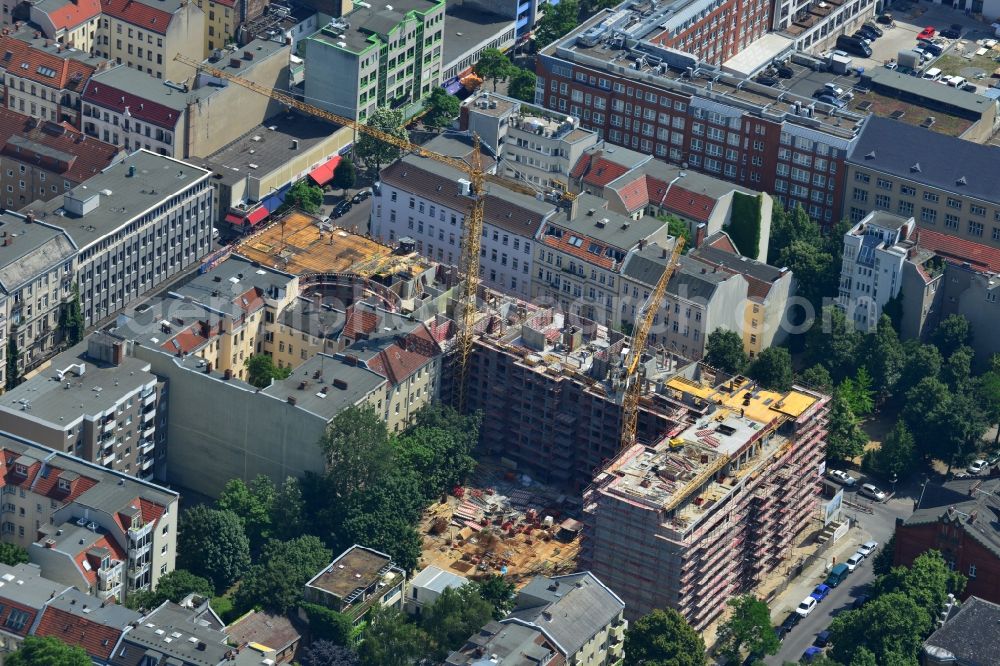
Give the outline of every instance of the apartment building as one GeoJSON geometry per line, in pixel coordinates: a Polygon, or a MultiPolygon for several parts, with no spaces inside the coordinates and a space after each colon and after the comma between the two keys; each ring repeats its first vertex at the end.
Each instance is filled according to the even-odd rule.
{"type": "Polygon", "coordinates": [[[535,272],[532,276],[531,295],[537,301],[556,304],[565,311],[573,313],[611,328],[620,328],[621,321],[617,298],[621,292],[621,273],[627,257],[633,251],[655,243],[663,247],[673,247],[673,238],[669,235],[667,223],[650,216],[635,220],[609,211],[606,202],[590,194],[581,194],[576,197],[563,215],[556,215],[544,222],[536,245],[535,272]]]}
{"type": "Polygon", "coordinates": [[[61,45],[45,47],[44,43],[37,45],[22,40],[10,35],[1,35],[0,40],[0,51],[4,52],[0,63],[4,84],[5,108],[45,121],[49,120],[59,123],[65,122],[79,128],[80,96],[90,77],[101,67],[102,63],[80,51],[64,49],[61,45]]]}
{"type": "Polygon", "coordinates": [[[587,150],[597,143],[597,135],[593,132],[579,128],[578,120],[550,113],[525,112],[520,101],[484,92],[467,100],[463,106],[461,121],[462,126],[478,134],[481,140],[500,159],[498,173],[518,181],[526,181],[542,188],[567,190],[568,173],[587,150]]]}
{"type": "Polygon", "coordinates": [[[938,550],[952,568],[966,576],[967,582],[961,598],[973,596],[1000,604],[1000,530],[992,518],[998,509],[997,493],[1000,489],[1000,482],[994,477],[986,479],[957,479],[940,483],[926,483],[913,514],[897,526],[893,558],[894,566],[910,566],[916,558],[930,550],[938,550]]]}
{"type": "Polygon", "coordinates": [[[211,250],[212,198],[210,171],[141,149],[56,199],[31,205],[40,221],[64,228],[78,251],[75,264],[75,278],[79,285],[85,323],[90,326],[102,321],[198,261],[211,250]]]}
{"type": "Polygon", "coordinates": [[[837,305],[845,311],[849,320],[853,321],[856,328],[864,332],[874,329],[877,325],[884,306],[899,294],[903,279],[903,267],[913,243],[910,238],[916,226],[913,218],[877,210],[870,213],[845,233],[843,241],[844,245],[837,305]]]}
{"type": "Polygon", "coordinates": [[[116,603],[103,600],[99,603],[94,597],[72,587],[50,600],[45,606],[33,630],[34,636],[54,638],[68,645],[82,649],[94,664],[107,665],[124,635],[130,630],[132,624],[138,624],[142,617],[141,613],[116,603]]]}
{"type": "MultiPolygon", "coordinates": [[[[131,151],[142,148],[165,155],[180,158],[205,157],[221,149],[281,110],[280,106],[267,97],[237,85],[222,85],[214,78],[188,70],[183,84],[155,79],[135,69],[118,66],[91,77],[83,93],[81,129],[87,134],[131,151]]],[[[250,43],[239,51],[227,50],[212,64],[216,67],[268,87],[284,87],[289,51],[289,46],[277,42],[260,40],[250,43]]]]}
{"type": "Polygon", "coordinates": [[[509,7],[505,12],[497,13],[490,3],[483,3],[473,0],[461,0],[447,3],[444,32],[448,37],[443,43],[442,84],[451,95],[461,89],[461,79],[474,71],[474,67],[481,59],[483,52],[488,49],[495,49],[506,52],[515,45],[516,26],[509,7]]]}
{"type": "Polygon", "coordinates": [[[742,256],[724,231],[707,238],[701,246],[689,253],[688,257],[712,268],[735,274],[741,275],[748,285],[742,322],[742,332],[744,347],[749,357],[753,358],[765,348],[784,342],[788,334],[786,323],[790,298],[795,294],[796,286],[792,272],[785,267],[779,268],[742,256]]]}
{"type": "Polygon", "coordinates": [[[921,663],[927,666],[941,666],[954,663],[968,664],[972,666],[985,666],[992,657],[987,656],[1000,652],[1000,636],[993,632],[983,632],[981,627],[993,625],[1000,622],[1000,604],[990,602],[972,595],[959,605],[955,604],[944,620],[924,642],[921,654],[921,663]]]}
{"type": "Polygon", "coordinates": [[[392,561],[391,557],[373,549],[358,545],[354,545],[340,555],[327,567],[305,583],[304,595],[306,602],[318,604],[348,616],[353,624],[359,624],[374,606],[402,609],[406,583],[406,572],[392,561]]]}
{"type": "Polygon", "coordinates": [[[157,579],[174,568],[179,494],[120,472],[114,471],[11,435],[3,435],[0,440],[6,485],[3,491],[4,512],[2,527],[3,540],[27,548],[31,562],[39,566],[44,577],[101,598],[125,599],[130,592],[154,587],[157,579]]]}
{"type": "Polygon", "coordinates": [[[636,445],[622,452],[604,469],[598,472],[584,495],[585,534],[580,562],[617,593],[625,603],[627,617],[636,618],[656,608],[675,608],[698,630],[704,629],[724,611],[728,597],[752,590],[789,555],[796,539],[815,517],[824,454],[825,422],[828,397],[796,387],[787,393],[766,392],[740,376],[713,384],[679,375],[666,382],[666,391],[685,404],[700,409],[712,404],[690,424],[652,446],[636,445]]]}
{"type": "MultiPolygon", "coordinates": [[[[69,296],[74,278],[74,264],[77,248],[71,236],[63,229],[54,225],[38,221],[33,214],[20,214],[7,211],[0,214],[0,319],[0,336],[10,341],[12,335],[20,356],[17,361],[18,373],[22,375],[36,366],[54,349],[60,338],[58,327],[60,311],[64,300],[69,296]]],[[[8,345],[3,345],[0,351],[0,376],[6,384],[9,367],[7,363],[8,345]]]]}
{"type": "Polygon", "coordinates": [[[767,257],[773,201],[769,195],[656,159],[651,156],[625,148],[608,145],[603,142],[586,150],[570,172],[569,187],[572,192],[589,192],[602,197],[611,211],[637,219],[645,215],[676,217],[687,224],[694,246],[700,246],[707,238],[725,230],[751,226],[756,229],[757,247],[742,249],[751,258],[767,257]]]}
{"type": "Polygon", "coordinates": [[[83,342],[50,359],[48,372],[37,374],[0,397],[0,408],[7,432],[119,472],[150,480],[154,477],[156,460],[165,458],[165,435],[167,394],[166,386],[150,373],[150,364],[127,355],[126,343],[95,332],[83,342]]]}
{"type": "MultiPolygon", "coordinates": [[[[383,169],[380,175],[380,186],[373,200],[370,224],[371,234],[385,243],[394,244],[410,239],[418,253],[438,262],[453,265],[460,264],[465,220],[473,201],[471,187],[464,173],[437,162],[410,155],[383,169]]],[[[484,219],[480,261],[481,279],[490,287],[526,298],[530,296],[535,238],[546,221],[556,215],[559,208],[556,202],[534,198],[492,183],[484,201],[484,219]]]]}
{"type": "MultiPolygon", "coordinates": [[[[663,19],[654,14],[646,17],[629,3],[616,13],[606,9],[541,51],[537,61],[536,104],[579,118],[582,127],[596,131],[605,140],[751,189],[772,193],[786,208],[800,203],[812,218],[827,226],[840,219],[844,187],[844,159],[857,138],[863,116],[852,111],[828,109],[811,100],[727,74],[700,58],[663,47],[655,41],[663,19]],[[627,50],[618,32],[624,22],[634,22],[627,50]]],[[[702,49],[712,47],[709,39],[702,49]]]]}
{"type": "Polygon", "coordinates": [[[180,81],[192,75],[191,68],[173,58],[178,54],[199,60],[206,57],[204,36],[207,31],[205,25],[205,14],[200,7],[185,0],[103,0],[101,7],[102,13],[93,48],[94,54],[138,70],[155,78],[180,81]]]}
{"type": "Polygon", "coordinates": [[[872,18],[881,5],[874,0],[858,0],[850,2],[846,0],[839,0],[821,5],[807,0],[778,0],[772,7],[772,28],[777,33],[773,36],[787,41],[789,47],[801,50],[816,48],[834,41],[840,34],[851,34],[864,22],[872,18]]]}
{"type": "Polygon", "coordinates": [[[242,656],[237,656],[236,651],[229,645],[220,619],[209,606],[207,600],[199,603],[192,600],[183,605],[167,601],[147,614],[123,635],[119,645],[114,649],[107,666],[133,666],[151,658],[148,652],[154,652],[157,656],[152,658],[182,666],[214,666],[235,661],[244,661],[244,666],[263,663],[264,659],[273,655],[262,645],[244,648],[242,656]]]}
{"type": "Polygon", "coordinates": [[[66,590],[68,586],[44,578],[36,565],[22,563],[16,565],[0,564],[0,578],[7,583],[0,591],[0,601],[5,609],[0,612],[0,655],[5,655],[17,650],[28,635],[48,601],[66,590]]]}
{"type": "Polygon", "coordinates": [[[114,145],[91,139],[64,124],[53,121],[41,121],[23,114],[0,108],[0,201],[4,202],[7,209],[21,209],[36,201],[48,201],[61,195],[91,178],[107,167],[123,159],[126,154],[114,145]]]}
{"type": "MultiPolygon", "coordinates": [[[[502,457],[518,470],[540,481],[579,490],[592,483],[594,472],[617,455],[621,438],[620,369],[623,349],[629,346],[629,337],[582,318],[568,317],[558,309],[544,308],[491,293],[487,294],[496,300],[496,314],[485,315],[468,366],[466,402],[469,411],[480,410],[484,414],[479,439],[484,452],[502,457]]],[[[640,406],[637,431],[640,441],[654,442],[678,425],[680,403],[651,389],[640,406]]],[[[652,349],[643,364],[650,387],[675,373],[681,361],[662,349],[652,349]]]]}
{"type": "Polygon", "coordinates": [[[859,139],[846,160],[847,187],[844,193],[844,210],[853,222],[859,222],[873,209],[915,218],[917,229],[976,243],[995,249],[1000,248],[1000,195],[991,174],[1000,157],[1000,147],[983,145],[931,132],[893,120],[870,116],[859,139]]]}
{"type": "MultiPolygon", "coordinates": [[[[100,25],[102,9],[100,0],[49,0],[41,2],[32,2],[29,6],[29,16],[31,23],[39,27],[45,37],[65,46],[77,49],[83,53],[93,53],[100,25]]],[[[7,23],[15,4],[20,4],[12,0],[3,0],[3,18],[7,23]]]]}
{"type": "Polygon", "coordinates": [[[406,612],[419,618],[422,614],[423,610],[431,606],[446,589],[458,590],[470,582],[466,577],[442,569],[433,565],[429,565],[413,575],[409,583],[404,604],[404,608],[406,612]]]}
{"type": "Polygon", "coordinates": [[[403,0],[386,6],[370,6],[366,3],[346,3],[350,9],[304,40],[304,52],[307,65],[304,83],[305,101],[337,114],[363,122],[380,106],[404,108],[428,94],[442,82],[445,0],[403,0]]]}
{"type": "Polygon", "coordinates": [[[243,18],[243,10],[244,4],[235,0],[196,0],[197,5],[205,15],[205,31],[204,35],[206,55],[211,55],[214,51],[236,41],[236,37],[243,18]]]}

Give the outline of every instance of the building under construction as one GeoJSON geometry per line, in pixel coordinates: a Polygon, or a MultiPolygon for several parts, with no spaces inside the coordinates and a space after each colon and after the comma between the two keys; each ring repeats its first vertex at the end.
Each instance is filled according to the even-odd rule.
{"type": "Polygon", "coordinates": [[[797,537],[815,516],[826,433],[827,396],[797,387],[783,394],[764,390],[740,376],[714,383],[680,373],[666,382],[662,389],[671,399],[688,407],[683,431],[663,437],[653,446],[637,444],[626,450],[594,478],[593,485],[584,492],[584,539],[580,555],[580,568],[590,570],[625,600],[628,614],[635,618],[656,608],[676,608],[698,630],[702,630],[723,612],[728,597],[755,588],[789,553],[797,537]]]}

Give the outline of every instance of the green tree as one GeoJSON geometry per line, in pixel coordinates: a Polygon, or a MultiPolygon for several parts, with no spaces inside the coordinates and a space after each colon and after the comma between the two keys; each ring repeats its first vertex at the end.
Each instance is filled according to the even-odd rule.
{"type": "Polygon", "coordinates": [[[902,375],[905,359],[903,347],[896,331],[887,315],[883,314],[880,319],[875,331],[866,336],[863,345],[866,349],[865,357],[865,366],[872,377],[872,385],[877,402],[882,403],[891,396],[902,375]]]}
{"type": "Polygon", "coordinates": [[[894,567],[888,574],[877,579],[872,585],[873,596],[881,597],[900,592],[914,601],[920,608],[925,609],[933,615],[937,613],[946,603],[949,594],[959,595],[965,589],[966,579],[961,573],[951,570],[939,551],[930,550],[915,558],[911,566],[894,567]]]}
{"type": "Polygon", "coordinates": [[[283,615],[301,603],[304,585],[333,559],[333,554],[320,539],[314,536],[302,536],[288,541],[271,540],[264,548],[257,564],[253,565],[243,579],[235,595],[235,606],[243,611],[259,606],[283,615]]]}
{"type": "Polygon", "coordinates": [[[14,652],[6,655],[5,666],[91,666],[91,660],[87,653],[80,647],[69,645],[54,637],[27,636],[21,644],[20,648],[14,652]]]}
{"type": "Polygon", "coordinates": [[[252,550],[258,550],[271,535],[271,515],[276,499],[276,490],[272,481],[266,475],[260,474],[248,485],[241,479],[231,479],[224,488],[216,503],[218,509],[231,511],[240,517],[252,550]]]}
{"type": "Polygon", "coordinates": [[[415,661],[428,653],[430,646],[430,639],[423,630],[406,620],[402,613],[394,608],[382,607],[376,604],[366,616],[367,623],[362,634],[362,640],[358,652],[362,666],[411,666],[415,661]]]}
{"type": "Polygon", "coordinates": [[[289,540],[306,532],[304,521],[305,511],[303,496],[298,479],[290,476],[277,488],[270,515],[271,536],[279,540],[289,540]]]}
{"type": "Polygon", "coordinates": [[[752,655],[759,656],[776,654],[780,646],[770,621],[770,611],[764,602],[749,594],[733,597],[727,603],[732,609],[731,615],[719,628],[717,645],[720,653],[729,661],[741,661],[741,654],[745,649],[752,655]]]}
{"type": "Polygon", "coordinates": [[[761,195],[750,195],[734,191],[733,195],[730,222],[726,230],[740,254],[753,259],[757,259],[759,255],[760,232],[761,226],[761,195]]]}
{"type": "Polygon", "coordinates": [[[17,386],[21,381],[21,377],[19,363],[21,356],[16,339],[17,329],[17,325],[12,325],[8,339],[7,346],[6,371],[6,390],[11,390],[17,386]]]}
{"type": "Polygon", "coordinates": [[[288,377],[291,373],[291,367],[284,367],[280,368],[275,365],[270,355],[266,354],[253,354],[245,360],[244,365],[248,370],[247,379],[248,383],[259,388],[265,388],[269,386],[274,379],[283,379],[288,377]]]}
{"type": "Polygon", "coordinates": [[[833,387],[833,383],[831,375],[828,369],[824,366],[820,364],[816,364],[803,371],[801,375],[801,382],[807,386],[826,392],[830,392],[833,387]]]}
{"type": "Polygon", "coordinates": [[[949,356],[942,367],[941,378],[949,386],[953,393],[969,391],[971,387],[971,369],[974,353],[971,347],[961,346],[949,356]]]}
{"type": "Polygon", "coordinates": [[[875,556],[873,560],[873,572],[878,577],[888,574],[891,570],[893,565],[895,552],[895,534],[884,543],[875,556]]]}
{"type": "Polygon", "coordinates": [[[476,582],[480,596],[493,606],[493,619],[500,620],[507,616],[514,608],[514,599],[516,588],[514,584],[508,581],[501,575],[495,574],[476,582]]]}
{"type": "Polygon", "coordinates": [[[972,341],[972,334],[969,322],[963,315],[952,314],[940,322],[932,334],[932,341],[938,348],[942,356],[946,358],[960,347],[970,345],[972,341]]]}
{"type": "Polygon", "coordinates": [[[352,160],[348,157],[344,156],[337,165],[333,175],[332,186],[341,189],[345,198],[349,189],[355,186],[357,179],[357,173],[356,168],[352,160]]]}
{"type": "Polygon", "coordinates": [[[781,392],[787,391],[791,388],[794,379],[790,354],[787,348],[781,347],[770,347],[761,351],[754,360],[748,370],[748,376],[757,381],[763,386],[768,389],[781,392]]]}
{"type": "Polygon", "coordinates": [[[961,462],[979,449],[980,441],[988,426],[984,415],[974,397],[967,393],[961,392],[952,394],[945,410],[940,409],[934,413],[937,420],[937,430],[944,435],[939,443],[940,447],[934,455],[947,463],[949,473],[953,465],[961,462]]]}
{"type": "Polygon", "coordinates": [[[682,253],[686,254],[692,247],[693,236],[689,224],[675,215],[672,214],[668,215],[658,215],[656,219],[668,223],[668,234],[676,239],[684,238],[684,246],[682,253]]]}
{"type": "Polygon", "coordinates": [[[799,294],[811,302],[817,310],[821,309],[823,297],[829,295],[831,276],[834,270],[833,257],[828,253],[804,240],[793,240],[778,256],[776,265],[789,268],[794,274],[799,285],[799,294]]]}
{"type": "Polygon", "coordinates": [[[705,646],[701,635],[690,626],[683,616],[673,609],[662,610],[656,609],[640,618],[629,626],[626,632],[624,648],[625,655],[624,666],[704,666],[706,662],[705,646]]]}
{"type": "Polygon", "coordinates": [[[705,362],[712,367],[731,374],[738,374],[744,371],[748,363],[747,355],[744,350],[742,338],[737,332],[723,328],[717,328],[708,335],[706,342],[705,362]]]}
{"type": "Polygon", "coordinates": [[[424,497],[430,499],[464,482],[474,469],[476,462],[472,455],[477,443],[481,415],[463,416],[450,406],[434,405],[426,407],[419,413],[416,425],[396,440],[396,459],[405,467],[415,472],[420,481],[424,497]]]}
{"type": "Polygon", "coordinates": [[[838,389],[855,414],[861,416],[870,414],[874,409],[874,400],[873,381],[867,369],[863,366],[858,368],[855,378],[848,378],[843,381],[838,389]]]}
{"type": "Polygon", "coordinates": [[[488,80],[492,81],[494,93],[496,92],[498,82],[506,79],[513,73],[514,67],[505,54],[498,49],[494,48],[486,48],[481,54],[479,62],[475,65],[474,70],[484,81],[488,80]]]}
{"type": "Polygon", "coordinates": [[[828,415],[827,458],[835,460],[846,460],[854,458],[862,454],[869,439],[860,427],[857,419],[849,403],[844,397],[841,390],[837,390],[832,398],[828,415]]]}
{"type": "MultiPolygon", "coordinates": [[[[899,333],[903,314],[903,298],[902,291],[895,296],[889,299],[882,309],[883,315],[888,318],[890,325],[899,333]]],[[[881,326],[881,321],[879,325],[881,326]]]]}
{"type": "Polygon", "coordinates": [[[315,213],[319,211],[323,202],[323,189],[304,180],[301,180],[293,185],[287,192],[284,199],[284,203],[289,206],[297,207],[309,213],[315,213]]]}
{"type": "Polygon", "coordinates": [[[849,664],[849,666],[878,666],[875,656],[871,651],[864,647],[861,647],[856,651],[849,664]]]}
{"type": "Polygon", "coordinates": [[[563,0],[557,5],[547,5],[542,19],[537,22],[535,29],[535,40],[539,50],[559,38],[567,34],[578,25],[580,8],[578,0],[563,0]]]}
{"type": "MultiPolygon", "coordinates": [[[[398,159],[402,153],[401,149],[391,143],[382,140],[366,133],[359,133],[355,145],[355,154],[357,158],[361,159],[369,170],[375,175],[381,170],[382,165],[391,163],[398,159]]],[[[403,111],[386,107],[378,107],[366,122],[366,126],[393,137],[398,140],[408,141],[409,137],[404,127],[403,111]]]]}
{"type": "Polygon", "coordinates": [[[773,207],[769,240],[768,263],[776,266],[782,252],[798,240],[819,249],[822,245],[822,238],[819,225],[811,219],[802,207],[798,205],[791,211],[785,211],[779,203],[773,207]]]}
{"type": "Polygon", "coordinates": [[[210,581],[182,569],[175,569],[160,577],[157,582],[155,590],[144,590],[130,593],[126,598],[125,605],[133,609],[152,609],[157,607],[168,600],[178,603],[192,593],[208,598],[214,596],[215,592],[210,581]]]}
{"type": "Polygon", "coordinates": [[[12,566],[29,562],[29,556],[27,551],[18,545],[5,542],[0,542],[0,563],[12,566]]]}
{"type": "Polygon", "coordinates": [[[923,639],[932,627],[932,613],[904,594],[895,592],[879,596],[859,609],[839,614],[830,625],[833,658],[845,663],[851,660],[858,649],[864,648],[873,654],[877,664],[917,666],[919,653],[923,639]]]}
{"type": "Polygon", "coordinates": [[[458,116],[460,111],[460,103],[457,97],[451,95],[441,87],[435,87],[428,97],[425,106],[427,112],[423,118],[423,124],[433,128],[448,128],[458,116]]]}
{"type": "Polygon", "coordinates": [[[315,640],[329,641],[337,645],[353,645],[357,632],[353,624],[353,620],[347,615],[317,604],[309,603],[304,603],[299,606],[306,612],[309,623],[310,636],[315,640]]]}
{"type": "Polygon", "coordinates": [[[326,476],[336,497],[344,499],[356,492],[375,487],[393,464],[393,447],[389,440],[386,425],[375,412],[372,406],[352,407],[339,413],[330,424],[321,439],[320,444],[327,460],[330,473],[326,476]]]}
{"type": "Polygon", "coordinates": [[[536,74],[530,70],[518,67],[515,67],[513,72],[510,76],[508,88],[508,94],[512,97],[530,103],[534,103],[535,90],[536,84],[536,74]]]}
{"type": "Polygon", "coordinates": [[[903,345],[904,364],[901,370],[901,374],[896,386],[895,395],[902,398],[915,386],[922,380],[926,378],[938,378],[943,361],[941,354],[934,345],[921,343],[917,340],[908,340],[903,345]]]}
{"type": "Polygon", "coordinates": [[[902,419],[900,419],[881,444],[880,448],[872,453],[872,463],[875,470],[890,478],[894,477],[901,479],[907,476],[915,467],[918,456],[913,436],[902,419]]]}
{"type": "Polygon", "coordinates": [[[83,315],[78,282],[74,282],[71,289],[71,299],[61,307],[59,326],[63,337],[69,346],[75,345],[84,339],[85,323],[83,315]]]}
{"type": "Polygon", "coordinates": [[[234,512],[215,509],[202,505],[198,505],[181,514],[177,542],[177,566],[210,581],[217,592],[227,588],[247,571],[250,565],[249,543],[240,518],[234,512]]]}
{"type": "Polygon", "coordinates": [[[856,331],[852,321],[848,319],[840,308],[833,306],[826,306],[822,311],[820,320],[815,323],[806,335],[806,347],[812,362],[824,365],[830,372],[834,381],[840,381],[856,372],[862,341],[862,336],[856,331]]]}
{"type": "Polygon", "coordinates": [[[433,646],[433,653],[438,662],[442,661],[453,651],[462,646],[469,636],[475,633],[483,626],[492,620],[493,606],[480,596],[477,586],[468,584],[458,589],[450,588],[444,589],[433,603],[424,610],[420,622],[421,627],[430,638],[433,646]]]}
{"type": "Polygon", "coordinates": [[[985,420],[990,426],[997,426],[997,432],[994,442],[994,446],[1000,443],[1000,372],[991,369],[977,378],[974,393],[977,397],[985,420]]]}

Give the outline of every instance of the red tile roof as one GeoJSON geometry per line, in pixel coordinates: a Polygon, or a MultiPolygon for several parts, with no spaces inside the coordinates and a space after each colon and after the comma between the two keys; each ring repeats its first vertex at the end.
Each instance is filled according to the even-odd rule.
{"type": "Polygon", "coordinates": [[[649,188],[648,184],[649,178],[640,173],[635,179],[624,185],[617,188],[616,191],[620,198],[626,210],[631,213],[644,207],[650,203],[649,188]]]}
{"type": "Polygon", "coordinates": [[[81,647],[94,659],[103,662],[108,660],[123,632],[121,628],[110,627],[75,615],[67,611],[46,605],[34,635],[55,637],[70,645],[81,647]]]}
{"type": "Polygon", "coordinates": [[[0,107],[0,151],[4,156],[57,174],[75,183],[86,181],[114,162],[121,152],[117,147],[85,135],[77,130],[69,130],[63,124],[47,121],[41,121],[0,107]],[[63,155],[53,154],[52,149],[63,155]]]}
{"type": "MultiPolygon", "coordinates": [[[[96,71],[94,67],[74,59],[60,57],[9,35],[0,36],[0,64],[11,76],[28,79],[49,87],[75,91],[82,91],[91,75],[96,71]],[[42,70],[54,72],[50,77],[43,74],[42,70]]],[[[74,7],[73,3],[66,4],[74,7]]]]}
{"type": "Polygon", "coordinates": [[[136,0],[101,0],[103,13],[136,26],[163,35],[165,34],[173,14],[136,0]]]}
{"type": "Polygon", "coordinates": [[[101,563],[99,559],[88,554],[91,549],[98,548],[104,548],[110,551],[112,560],[120,562],[126,562],[126,557],[125,553],[122,549],[115,541],[103,536],[89,546],[74,555],[74,560],[80,573],[91,585],[96,584],[98,576],[97,575],[101,563]],[[84,566],[84,562],[88,562],[88,566],[84,566]]]}
{"type": "Polygon", "coordinates": [[[629,170],[624,166],[600,156],[596,156],[590,160],[589,168],[583,176],[583,182],[594,187],[603,187],[625,174],[629,170]]]}
{"type": "Polygon", "coordinates": [[[75,0],[70,2],[66,2],[60,7],[49,12],[48,16],[55,30],[70,30],[89,20],[96,18],[101,12],[101,4],[99,0],[75,0]]]}
{"type": "Polygon", "coordinates": [[[589,154],[584,154],[570,172],[570,178],[581,178],[587,170],[589,168],[592,156],[589,154]]]}
{"type": "Polygon", "coordinates": [[[422,323],[412,332],[384,350],[368,361],[367,365],[369,369],[385,377],[393,384],[399,384],[428,363],[431,359],[440,354],[441,350],[433,336],[422,323]]]}
{"type": "Polygon", "coordinates": [[[256,311],[264,307],[265,303],[262,297],[262,293],[258,288],[254,287],[241,294],[232,300],[233,304],[242,309],[248,314],[256,311]]]}
{"type": "Polygon", "coordinates": [[[4,596],[0,596],[0,627],[3,627],[3,631],[23,637],[27,635],[32,626],[39,611],[38,610],[12,600],[4,596]],[[10,615],[13,610],[21,610],[29,616],[23,623],[20,629],[16,630],[6,625],[10,615]]]}
{"type": "Polygon", "coordinates": [[[709,196],[691,191],[675,185],[668,190],[663,206],[684,217],[699,222],[708,222],[716,205],[717,201],[709,196]]]}
{"type": "Polygon", "coordinates": [[[739,255],[739,252],[726,232],[719,232],[706,239],[705,245],[733,254],[739,255]]]}
{"type": "Polygon", "coordinates": [[[564,233],[562,238],[558,238],[550,235],[546,235],[542,237],[543,242],[549,246],[587,261],[588,262],[607,269],[612,269],[614,265],[614,261],[603,254],[596,254],[588,251],[589,245],[593,240],[583,236],[584,246],[577,247],[569,242],[569,238],[571,234],[564,233]]]}
{"type": "Polygon", "coordinates": [[[139,498],[138,501],[143,520],[146,523],[151,523],[155,525],[165,512],[165,507],[144,498],[139,498]]]}
{"type": "Polygon", "coordinates": [[[366,310],[360,310],[351,306],[348,312],[342,335],[355,338],[360,334],[369,334],[375,331],[378,327],[380,318],[376,313],[366,310]]]}
{"type": "Polygon", "coordinates": [[[131,93],[92,79],[88,83],[82,97],[83,101],[120,113],[124,113],[127,107],[131,116],[139,121],[146,122],[167,129],[174,130],[180,115],[173,109],[131,93]]]}
{"type": "Polygon", "coordinates": [[[981,271],[986,270],[1000,273],[1000,249],[956,237],[951,235],[929,230],[921,227],[917,232],[917,244],[953,262],[969,262],[973,268],[981,271]]]}
{"type": "Polygon", "coordinates": [[[173,354],[180,352],[186,354],[191,353],[198,349],[209,340],[201,335],[202,328],[200,322],[187,328],[181,331],[172,338],[161,345],[161,348],[173,354]]]}

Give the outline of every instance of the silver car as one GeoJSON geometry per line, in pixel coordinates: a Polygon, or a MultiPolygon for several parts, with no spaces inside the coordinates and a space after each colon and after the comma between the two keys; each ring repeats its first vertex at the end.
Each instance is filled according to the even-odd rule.
{"type": "Polygon", "coordinates": [[[875,485],[868,483],[861,485],[859,493],[860,494],[880,502],[885,501],[887,497],[886,493],[879,489],[875,485]]]}

